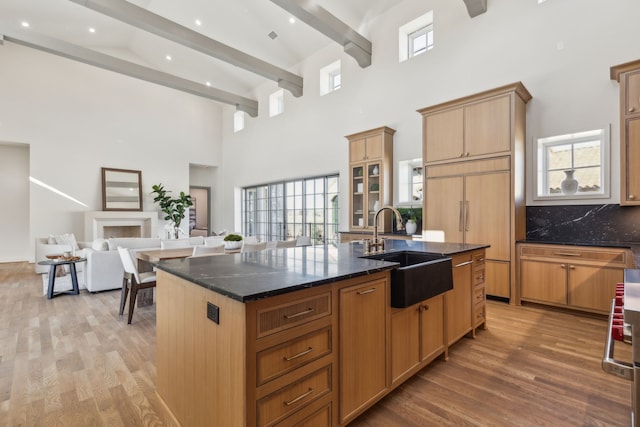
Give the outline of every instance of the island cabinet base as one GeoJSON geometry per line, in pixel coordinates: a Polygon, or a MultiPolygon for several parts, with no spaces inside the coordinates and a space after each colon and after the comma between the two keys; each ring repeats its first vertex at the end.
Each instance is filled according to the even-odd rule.
{"type": "Polygon", "coordinates": [[[390,306],[390,270],[378,272],[243,303],[161,270],[157,274],[157,392],[179,424],[190,427],[299,426],[320,427],[345,426],[435,358],[447,352],[447,345],[484,322],[484,250],[466,253],[457,264],[464,264],[454,276],[454,290],[403,309],[395,309],[390,306]]]}
{"type": "Polygon", "coordinates": [[[166,272],[158,270],[157,291],[157,392],[180,424],[184,426],[343,426],[382,397],[388,386],[386,379],[389,289],[389,271],[381,272],[245,303],[234,300],[166,272]],[[355,357],[346,357],[352,363],[344,361],[346,372],[339,372],[338,352],[339,340],[342,344],[353,347],[358,355],[366,358],[367,345],[374,343],[377,356],[376,372],[360,373],[362,378],[351,378],[361,365],[355,357]],[[349,416],[340,417],[340,384],[348,389],[343,396],[349,416]],[[206,317],[209,303],[218,308],[219,324],[206,317]],[[382,379],[355,393],[362,382],[375,377],[382,379]],[[346,318],[344,333],[339,332],[338,323],[341,315],[346,318]],[[354,330],[365,330],[365,337],[349,336],[354,330]],[[369,319],[376,322],[375,328],[369,328],[369,319]],[[354,317],[354,313],[359,313],[367,318],[354,317]]]}

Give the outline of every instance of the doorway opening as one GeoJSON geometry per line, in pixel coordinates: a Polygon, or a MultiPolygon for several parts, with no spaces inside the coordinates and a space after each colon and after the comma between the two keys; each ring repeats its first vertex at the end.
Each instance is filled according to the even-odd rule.
{"type": "Polygon", "coordinates": [[[211,187],[194,186],[190,186],[189,193],[191,196],[193,204],[189,209],[189,236],[203,236],[205,237],[210,235],[210,210],[209,208],[211,187]]]}

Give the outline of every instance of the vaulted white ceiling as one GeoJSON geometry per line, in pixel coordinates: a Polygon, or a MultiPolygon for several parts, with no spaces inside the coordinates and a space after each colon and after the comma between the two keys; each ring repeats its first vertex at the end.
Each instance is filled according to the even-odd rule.
{"type": "MultiPolygon", "coordinates": [[[[250,97],[251,89],[266,81],[264,77],[133,26],[81,5],[82,0],[0,0],[0,36],[30,34],[61,41],[102,53],[205,86],[208,81],[211,87],[234,94],[250,97]],[[22,22],[29,22],[29,28],[21,27],[22,22]],[[94,28],[96,32],[89,32],[89,28],[94,28]]],[[[292,15],[271,0],[130,0],[129,2],[196,32],[280,68],[296,73],[295,66],[308,56],[335,41],[298,19],[291,23],[292,15]],[[274,40],[269,35],[272,31],[278,35],[274,40]]],[[[300,2],[319,6],[366,38],[371,34],[367,25],[372,19],[403,0],[307,0],[300,2]]],[[[7,42],[15,41],[10,37],[6,37],[7,42]]],[[[107,5],[112,0],[103,0],[107,5]]]]}

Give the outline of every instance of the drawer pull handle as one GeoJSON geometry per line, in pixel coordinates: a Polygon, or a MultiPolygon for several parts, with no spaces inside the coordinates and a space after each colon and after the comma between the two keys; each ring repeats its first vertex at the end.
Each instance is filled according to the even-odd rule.
{"type": "Polygon", "coordinates": [[[562,252],[555,252],[554,255],[563,256],[580,257],[581,255],[580,253],[562,252]]]}
{"type": "Polygon", "coordinates": [[[308,391],[299,396],[294,399],[290,401],[286,401],[283,403],[287,406],[290,406],[296,403],[313,393],[314,389],[310,387],[309,387],[308,391]]]}
{"type": "Polygon", "coordinates": [[[295,314],[289,315],[288,315],[283,316],[287,319],[291,319],[308,314],[313,312],[314,310],[313,308],[309,308],[309,309],[303,311],[295,314]]]}
{"type": "Polygon", "coordinates": [[[635,198],[635,195],[630,194],[628,197],[629,200],[635,200],[636,196],[635,198]]]}
{"type": "Polygon", "coordinates": [[[631,113],[635,111],[635,109],[636,108],[632,107],[628,109],[628,112],[631,113]]]}
{"type": "Polygon", "coordinates": [[[454,266],[452,267],[455,268],[456,268],[471,264],[474,262],[472,261],[467,261],[462,263],[461,263],[454,266]]]}
{"type": "Polygon", "coordinates": [[[369,289],[364,291],[360,291],[356,293],[359,295],[362,295],[371,293],[376,291],[378,289],[374,288],[369,289]]]}
{"type": "Polygon", "coordinates": [[[290,361],[296,359],[312,352],[313,350],[313,348],[312,347],[308,347],[308,349],[301,352],[293,356],[287,357],[286,355],[283,359],[286,361],[290,361]]]}

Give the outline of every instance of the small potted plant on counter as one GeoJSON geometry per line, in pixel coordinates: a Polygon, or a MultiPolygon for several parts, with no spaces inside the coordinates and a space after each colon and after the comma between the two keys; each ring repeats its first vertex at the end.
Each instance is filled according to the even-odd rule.
{"type": "Polygon", "coordinates": [[[225,248],[227,250],[240,249],[242,246],[242,242],[243,238],[241,235],[235,234],[232,233],[225,236],[223,240],[224,240],[225,248]]]}

